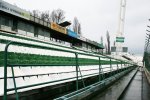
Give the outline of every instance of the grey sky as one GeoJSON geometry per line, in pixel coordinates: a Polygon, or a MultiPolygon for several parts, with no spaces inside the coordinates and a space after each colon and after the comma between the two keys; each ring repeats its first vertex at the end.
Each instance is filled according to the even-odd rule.
{"type": "MultiPolygon", "coordinates": [[[[50,10],[50,12],[54,9],[60,8],[64,10],[65,12],[66,20],[73,21],[73,18],[76,17],[78,18],[81,24],[81,25],[83,36],[95,41],[99,42],[100,40],[100,36],[103,36],[105,44],[106,38],[106,33],[107,29],[110,33],[111,37],[111,44],[112,44],[115,38],[115,33],[116,35],[118,25],[119,9],[120,0],[3,0],[12,4],[16,4],[17,6],[27,10],[32,10],[37,9],[41,11],[50,10]]],[[[150,7],[149,9],[150,4],[150,0],[127,0],[126,12],[125,27],[124,31],[125,41],[124,46],[125,46],[129,47],[129,51],[132,52],[139,53],[143,53],[145,40],[145,36],[147,27],[145,26],[150,25],[150,23],[148,20],[150,17],[150,7]]]]}

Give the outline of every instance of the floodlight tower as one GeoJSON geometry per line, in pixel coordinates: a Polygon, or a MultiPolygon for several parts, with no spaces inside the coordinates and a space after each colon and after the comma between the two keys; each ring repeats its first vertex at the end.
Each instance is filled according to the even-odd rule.
{"type": "Polygon", "coordinates": [[[120,8],[119,17],[118,28],[116,36],[116,53],[117,55],[122,53],[122,48],[124,41],[123,32],[124,34],[124,28],[125,16],[126,4],[126,0],[120,0],[120,8]]]}

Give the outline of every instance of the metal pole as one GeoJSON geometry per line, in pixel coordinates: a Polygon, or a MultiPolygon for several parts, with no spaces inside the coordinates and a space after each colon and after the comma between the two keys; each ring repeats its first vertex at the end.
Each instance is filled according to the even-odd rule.
{"type": "Polygon", "coordinates": [[[118,60],[117,63],[117,74],[119,71],[118,64],[118,60]]]}
{"type": "Polygon", "coordinates": [[[112,67],[111,57],[110,59],[110,70],[111,72],[110,72],[112,76],[112,67]]]}
{"type": "Polygon", "coordinates": [[[78,90],[78,55],[79,54],[75,53],[76,61],[76,90],[78,90]]]}
{"type": "Polygon", "coordinates": [[[99,56],[99,81],[101,81],[101,60],[99,56]]]}
{"type": "Polygon", "coordinates": [[[122,70],[122,60],[121,62],[121,72],[122,70]]]}
{"type": "Polygon", "coordinates": [[[14,70],[12,66],[11,67],[12,73],[14,85],[16,96],[16,100],[19,100],[19,96],[17,91],[15,78],[14,75],[15,77],[14,72],[14,70]]]}
{"type": "Polygon", "coordinates": [[[84,88],[85,86],[85,85],[82,75],[79,65],[78,67],[81,77],[83,85],[84,88]]]}
{"type": "Polygon", "coordinates": [[[7,55],[8,51],[7,53],[8,49],[8,48],[11,43],[10,41],[5,47],[4,56],[4,95],[3,100],[7,100],[7,55]]]}

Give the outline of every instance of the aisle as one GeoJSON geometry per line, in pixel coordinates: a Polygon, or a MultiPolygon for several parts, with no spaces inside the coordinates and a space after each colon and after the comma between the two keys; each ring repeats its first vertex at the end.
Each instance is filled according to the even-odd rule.
{"type": "Polygon", "coordinates": [[[121,98],[120,100],[150,100],[150,86],[147,79],[146,78],[145,73],[142,71],[138,71],[137,75],[136,75],[127,89],[124,93],[124,94],[121,98]]]}

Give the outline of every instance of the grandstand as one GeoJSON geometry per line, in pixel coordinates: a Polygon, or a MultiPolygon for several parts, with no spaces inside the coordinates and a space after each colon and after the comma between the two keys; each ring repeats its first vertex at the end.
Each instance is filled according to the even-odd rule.
{"type": "Polygon", "coordinates": [[[36,100],[43,99],[54,98],[63,94],[77,90],[90,85],[96,82],[117,74],[123,71],[131,71],[134,67],[133,68],[134,63],[133,63],[128,60],[122,60],[110,57],[102,54],[103,49],[103,45],[85,38],[70,30],[54,23],[47,22],[33,16],[28,12],[1,0],[0,1],[0,62],[0,99],[4,97],[4,100],[17,98],[20,99],[28,99],[28,98],[36,100]]]}

